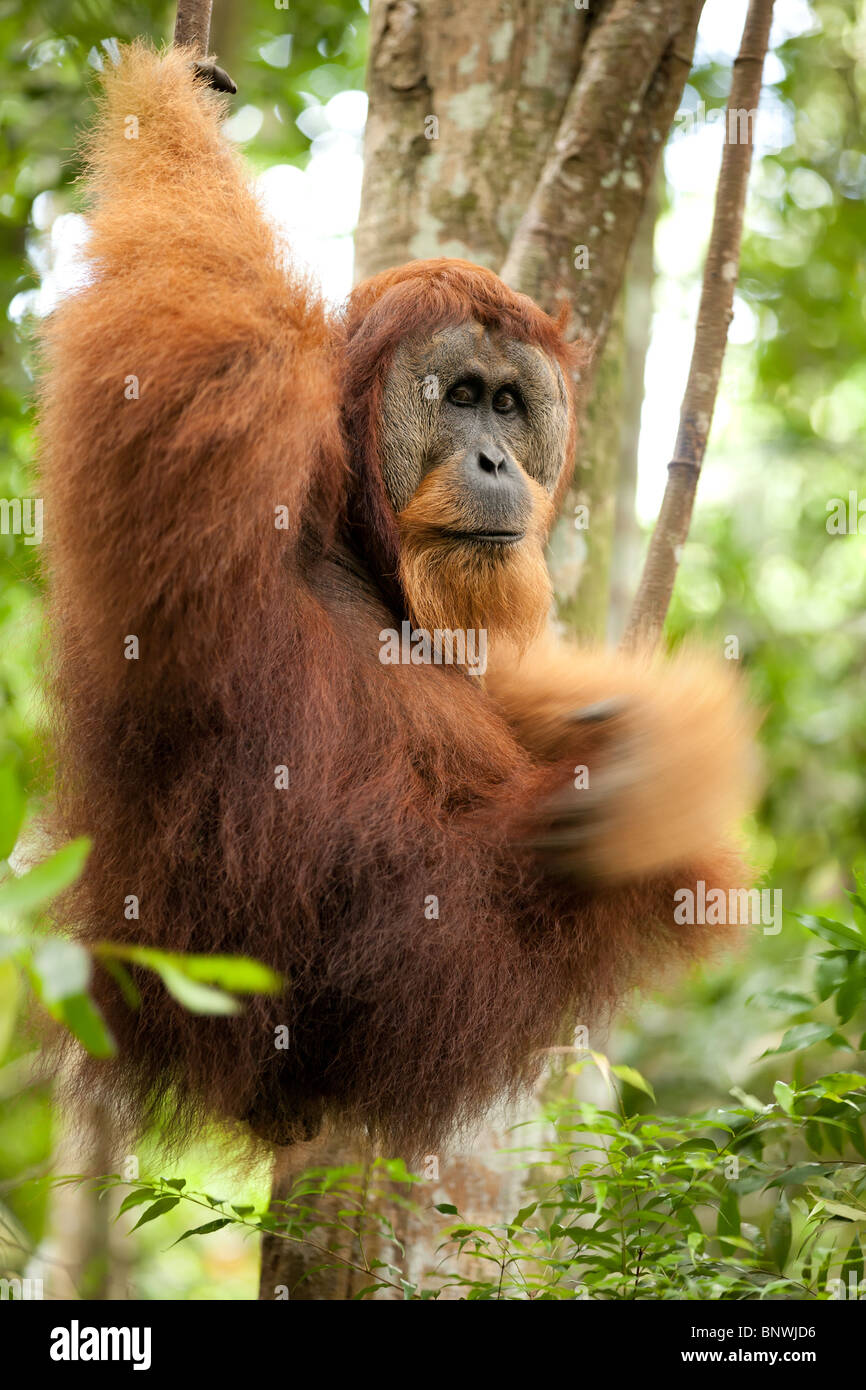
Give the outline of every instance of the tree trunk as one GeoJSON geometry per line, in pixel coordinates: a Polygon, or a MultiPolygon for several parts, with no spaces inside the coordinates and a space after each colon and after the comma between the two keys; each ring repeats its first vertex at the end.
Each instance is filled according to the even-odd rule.
{"type": "MultiPolygon", "coordinates": [[[[292,1241],[276,1235],[264,1235],[262,1243],[259,1300],[322,1301],[343,1301],[351,1298],[374,1277],[361,1278],[359,1270],[353,1267],[363,1256],[356,1239],[346,1231],[329,1235],[318,1234],[335,1256],[329,1260],[312,1244],[292,1241]]],[[[324,1133],[314,1140],[279,1151],[275,1154],[270,1203],[285,1203],[297,1178],[307,1169],[369,1164],[369,1155],[356,1136],[324,1133]]],[[[340,1199],[325,1196],[309,1199],[308,1206],[321,1212],[322,1222],[336,1222],[340,1199]]],[[[276,1214],[281,1215],[285,1212],[277,1205],[276,1214]]]]}
{"type": "Polygon", "coordinates": [[[590,19],[568,0],[475,0],[472,5],[449,0],[372,0],[367,84],[370,103],[365,137],[362,203],[355,241],[357,279],[412,259],[455,255],[498,270],[528,204],[577,75],[590,19]]]}
{"type": "Polygon", "coordinates": [[[574,477],[548,544],[548,562],[554,586],[557,615],[568,631],[584,641],[604,641],[609,603],[614,524],[614,504],[618,486],[624,382],[623,308],[621,299],[614,309],[590,396],[586,399],[574,477]]]}
{"type": "Polygon", "coordinates": [[[121,1158],[116,1123],[112,1110],[96,1100],[70,1111],[58,1100],[56,1112],[57,1136],[52,1167],[57,1176],[80,1174],[86,1181],[59,1185],[52,1190],[50,1230],[51,1236],[44,1246],[46,1287],[50,1298],[96,1301],[124,1301],[132,1297],[131,1283],[135,1252],[122,1228],[114,1223],[123,1197],[119,1189],[100,1193],[94,1179],[118,1171],[121,1158]]]}
{"type": "Polygon", "coordinates": [[[579,72],[528,208],[514,236],[501,271],[504,280],[552,312],[563,301],[569,306],[571,333],[590,344],[591,359],[578,384],[579,410],[585,411],[611,319],[622,286],[626,262],[665,141],[691,65],[695,36],[704,0],[613,0],[590,27],[579,72]]]}

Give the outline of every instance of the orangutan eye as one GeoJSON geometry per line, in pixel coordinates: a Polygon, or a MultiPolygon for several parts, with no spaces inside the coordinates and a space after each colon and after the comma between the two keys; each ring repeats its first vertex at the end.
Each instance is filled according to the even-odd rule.
{"type": "Polygon", "coordinates": [[[448,398],[451,403],[460,406],[473,406],[477,400],[477,387],[470,381],[463,381],[454,385],[448,392],[448,398]]]}
{"type": "Polygon", "coordinates": [[[495,394],[493,402],[493,409],[498,413],[507,414],[512,412],[517,409],[518,403],[517,393],[510,388],[503,388],[495,394]]]}

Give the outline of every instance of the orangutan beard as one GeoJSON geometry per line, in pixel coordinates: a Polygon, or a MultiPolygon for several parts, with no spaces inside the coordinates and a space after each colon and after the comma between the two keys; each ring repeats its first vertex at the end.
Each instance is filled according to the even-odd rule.
{"type": "Polygon", "coordinates": [[[485,630],[491,638],[504,631],[512,642],[527,647],[544,625],[552,599],[552,587],[544,555],[544,545],[552,514],[552,505],[541,487],[529,480],[533,496],[533,510],[529,526],[520,541],[506,543],[473,539],[450,533],[450,526],[459,531],[464,520],[459,505],[455,504],[448,474],[433,475],[421,486],[399,516],[401,536],[400,577],[414,624],[426,630],[485,630]]]}

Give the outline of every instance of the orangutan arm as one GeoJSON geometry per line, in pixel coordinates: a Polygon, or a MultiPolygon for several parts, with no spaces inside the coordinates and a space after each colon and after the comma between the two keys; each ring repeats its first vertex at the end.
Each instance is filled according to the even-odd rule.
{"type": "Polygon", "coordinates": [[[538,808],[538,847],[551,863],[599,878],[623,878],[699,861],[726,841],[732,826],[748,807],[755,782],[751,737],[753,722],[744,707],[729,667],[689,651],[667,660],[580,649],[545,637],[523,654],[498,652],[488,675],[488,691],[522,744],[539,760],[562,766],[562,785],[538,808]]]}
{"type": "Polygon", "coordinates": [[[344,478],[332,344],[322,304],[299,277],[288,275],[244,170],[219,130],[224,101],[195,78],[183,52],[160,57],[136,44],[106,76],[98,121],[89,138],[87,189],[91,210],[86,284],[64,300],[47,325],[41,436],[49,543],[57,600],[71,616],[81,656],[111,686],[124,678],[124,645],[131,634],[139,639],[138,683],[219,679],[222,646],[231,632],[263,621],[278,601],[279,584],[301,529],[319,532],[332,523],[344,478]]]}

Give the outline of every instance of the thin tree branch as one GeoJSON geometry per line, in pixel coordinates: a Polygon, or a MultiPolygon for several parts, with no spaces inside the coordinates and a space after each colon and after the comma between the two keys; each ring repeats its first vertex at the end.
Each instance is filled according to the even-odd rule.
{"type": "Polygon", "coordinates": [[[175,46],[188,48],[194,55],[193,66],[196,74],[217,91],[234,93],[238,90],[232,78],[220,67],[207,57],[209,41],[212,0],[179,0],[174,37],[175,46]]]}
{"type": "Polygon", "coordinates": [[[681,553],[688,534],[696,488],[706,448],[733,309],[733,297],[738,275],[744,209],[753,149],[754,121],[760,96],[762,73],[772,20],[773,0],[751,0],[733,76],[726,114],[723,153],[689,375],[681,409],[678,433],[662,504],[623,642],[626,648],[655,645],[664,625],[681,553]]]}
{"type": "Polygon", "coordinates": [[[192,47],[198,56],[203,57],[208,53],[211,17],[213,0],[178,0],[177,13],[174,35],[174,46],[192,47]]]}

